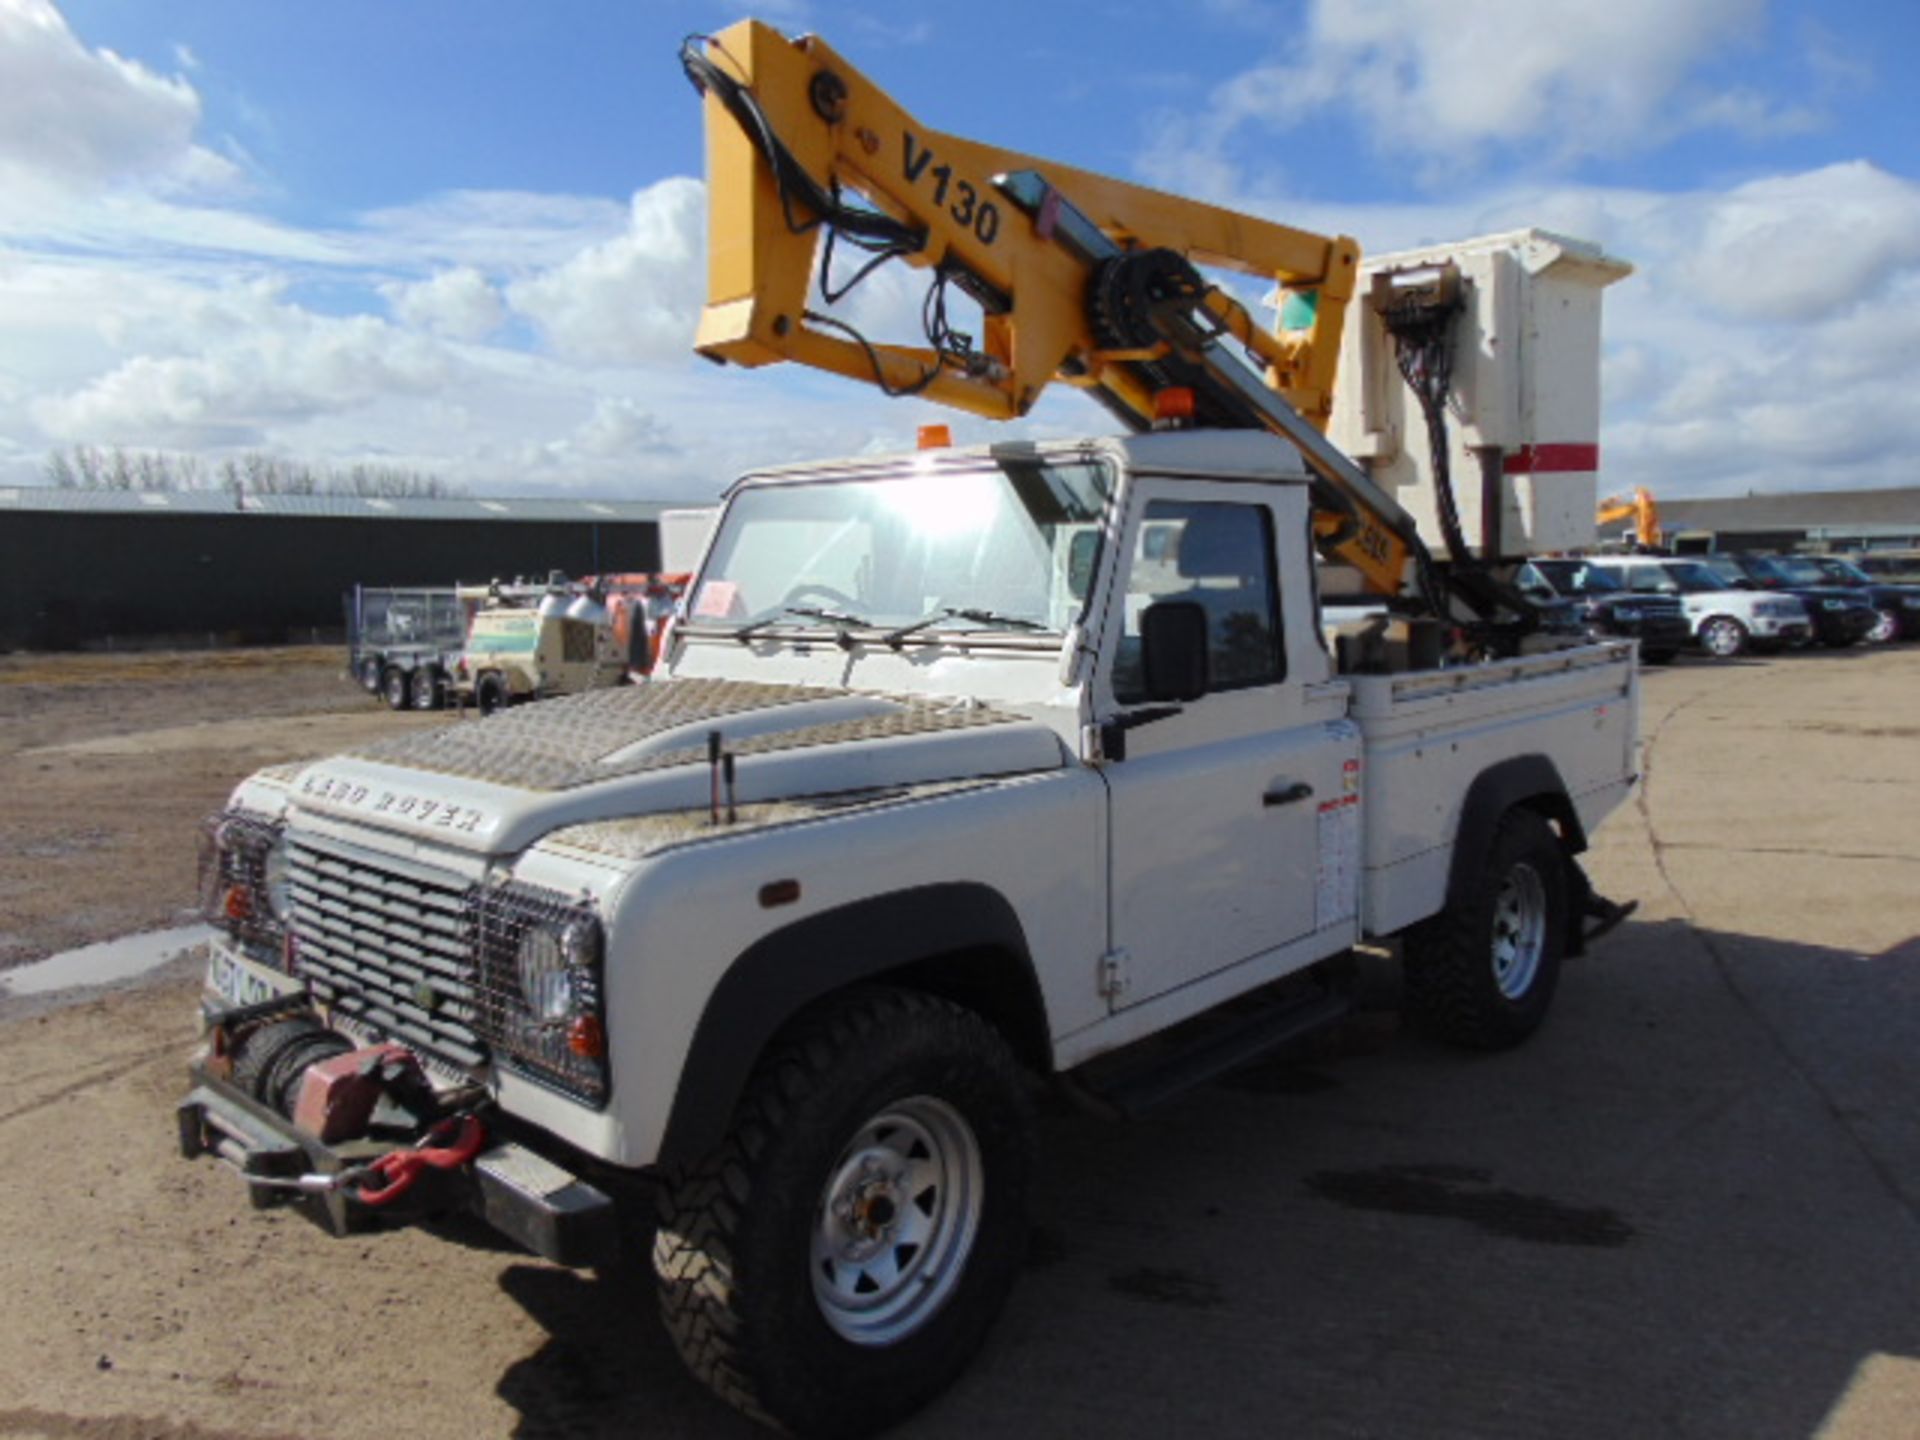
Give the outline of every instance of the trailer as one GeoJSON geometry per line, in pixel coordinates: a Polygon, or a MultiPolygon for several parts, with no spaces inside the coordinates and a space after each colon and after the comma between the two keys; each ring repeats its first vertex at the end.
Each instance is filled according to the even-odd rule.
{"type": "Polygon", "coordinates": [[[439,709],[445,702],[445,685],[465,643],[473,606],[461,598],[457,587],[391,587],[356,585],[344,598],[350,672],[369,693],[384,699],[392,709],[439,709]]]}

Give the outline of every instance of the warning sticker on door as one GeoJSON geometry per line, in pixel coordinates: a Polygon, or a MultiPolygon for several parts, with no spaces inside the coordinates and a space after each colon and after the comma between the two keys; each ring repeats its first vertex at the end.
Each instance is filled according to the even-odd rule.
{"type": "Polygon", "coordinates": [[[1320,804],[1317,817],[1317,845],[1318,853],[1315,895],[1315,929],[1321,929],[1350,919],[1356,914],[1358,878],[1360,863],[1360,797],[1356,792],[1320,804]]]}

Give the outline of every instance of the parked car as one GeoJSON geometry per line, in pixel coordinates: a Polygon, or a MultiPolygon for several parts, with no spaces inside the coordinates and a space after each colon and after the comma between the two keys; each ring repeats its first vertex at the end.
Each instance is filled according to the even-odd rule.
{"type": "Polygon", "coordinates": [[[1920,584],[1920,550],[1904,549],[1889,549],[1847,553],[1839,557],[1849,561],[1878,583],[1920,584]]]}
{"type": "Polygon", "coordinates": [[[1897,583],[1884,578],[1877,578],[1842,557],[1826,555],[1792,557],[1799,564],[1816,568],[1829,584],[1850,590],[1866,597],[1877,613],[1877,622],[1867,636],[1868,641],[1883,643],[1920,637],[1920,585],[1897,583]]]}
{"type": "Polygon", "coordinates": [[[1542,558],[1529,561],[1520,571],[1519,584],[1527,596],[1543,603],[1557,601],[1570,604],[1577,619],[1589,638],[1616,636],[1639,639],[1641,658],[1651,664],[1668,664],[1693,638],[1693,628],[1677,595],[1635,593],[1628,590],[1618,576],[1581,558],[1542,558]]]}
{"type": "Polygon", "coordinates": [[[1725,553],[1704,557],[1705,564],[1730,585],[1795,596],[1803,603],[1813,623],[1814,638],[1830,648],[1846,648],[1868,637],[1879,622],[1878,613],[1863,593],[1830,583],[1817,566],[1804,562],[1804,557],[1734,553],[1725,553]]]}
{"type": "Polygon", "coordinates": [[[1793,595],[1763,593],[1756,589],[1736,588],[1696,559],[1640,555],[1586,556],[1587,563],[1618,578],[1636,595],[1679,597],[1695,639],[1712,656],[1727,658],[1749,650],[1768,651],[1807,641],[1815,631],[1806,607],[1793,595]]]}

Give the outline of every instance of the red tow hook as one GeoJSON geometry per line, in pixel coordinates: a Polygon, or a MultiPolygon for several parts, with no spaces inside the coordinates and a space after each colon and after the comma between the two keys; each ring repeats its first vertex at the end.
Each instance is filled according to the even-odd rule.
{"type": "Polygon", "coordinates": [[[478,1154],[485,1140],[485,1130],[479,1118],[471,1113],[447,1118],[435,1123],[413,1148],[392,1151],[370,1162],[362,1172],[354,1197],[369,1207],[384,1206],[407,1193],[426,1169],[453,1170],[470,1163],[478,1154]]]}

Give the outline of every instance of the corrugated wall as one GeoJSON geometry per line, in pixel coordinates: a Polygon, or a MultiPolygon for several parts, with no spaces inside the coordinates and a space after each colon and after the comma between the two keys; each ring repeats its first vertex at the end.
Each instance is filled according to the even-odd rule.
{"type": "Polygon", "coordinates": [[[277,642],[341,629],[343,594],[354,585],[438,585],[518,575],[654,570],[658,564],[657,525],[650,521],[493,521],[228,515],[98,514],[24,511],[0,516],[0,649],[61,649],[158,636],[214,636],[222,640],[277,642]]]}

